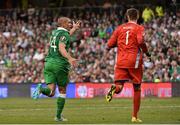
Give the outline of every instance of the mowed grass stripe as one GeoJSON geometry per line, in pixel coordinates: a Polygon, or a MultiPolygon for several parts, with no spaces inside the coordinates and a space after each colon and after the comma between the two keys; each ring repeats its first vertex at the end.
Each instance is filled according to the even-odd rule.
{"type": "MultiPolygon", "coordinates": [[[[114,99],[109,103],[106,102],[104,98],[95,98],[93,99],[66,99],[66,105],[64,110],[64,114],[68,119],[70,121],[61,123],[59,124],[127,124],[131,123],[130,118],[131,120],[132,103],[132,99],[114,99]]],[[[54,121],[54,117],[56,110],[56,99],[39,99],[37,102],[29,98],[9,98],[7,99],[0,99],[0,124],[58,124],[54,121]]],[[[148,123],[157,124],[180,124],[180,98],[169,98],[165,99],[155,98],[143,98],[140,112],[139,116],[143,121],[144,124],[150,124],[148,123]]]]}
{"type": "MultiPolygon", "coordinates": [[[[66,110],[94,110],[101,109],[103,110],[109,108],[107,109],[111,108],[109,109],[116,109],[120,107],[118,106],[104,106],[98,105],[100,106],[86,107],[88,106],[74,107],[69,107],[71,106],[66,107],[66,110]]],[[[26,108],[24,108],[20,109],[22,108],[18,108],[16,109],[0,109],[0,112],[7,111],[28,111],[26,110],[30,111],[34,111],[47,110],[52,110],[52,108],[30,108],[32,109],[26,108]]],[[[180,108],[180,105],[173,105],[165,106],[161,105],[163,106],[155,106],[157,107],[153,106],[141,106],[141,108],[146,109],[157,109],[162,108],[160,109],[173,108],[180,108]]],[[[130,109],[133,107],[121,107],[121,109],[130,109]]]]}

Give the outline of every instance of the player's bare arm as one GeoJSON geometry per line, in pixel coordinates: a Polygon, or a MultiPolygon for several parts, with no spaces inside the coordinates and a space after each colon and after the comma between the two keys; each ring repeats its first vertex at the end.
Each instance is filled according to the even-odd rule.
{"type": "Polygon", "coordinates": [[[59,42],[59,50],[62,56],[68,59],[68,61],[72,66],[76,66],[77,64],[77,59],[74,58],[70,56],[70,54],[66,51],[65,46],[65,44],[61,42],[60,44],[59,42]]]}

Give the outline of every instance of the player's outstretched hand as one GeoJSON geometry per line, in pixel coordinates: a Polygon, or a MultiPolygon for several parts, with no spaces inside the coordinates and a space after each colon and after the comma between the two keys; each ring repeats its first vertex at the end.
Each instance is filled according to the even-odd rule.
{"type": "Polygon", "coordinates": [[[73,20],[73,28],[77,29],[76,30],[80,28],[81,22],[81,20],[79,20],[75,23],[73,20]]]}
{"type": "Polygon", "coordinates": [[[68,61],[71,65],[73,67],[77,67],[78,65],[78,59],[72,58],[71,57],[68,61]]]}

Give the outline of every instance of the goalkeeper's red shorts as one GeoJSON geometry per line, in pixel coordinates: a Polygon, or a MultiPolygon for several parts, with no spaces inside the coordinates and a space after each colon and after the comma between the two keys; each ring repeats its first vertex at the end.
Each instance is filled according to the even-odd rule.
{"type": "Polygon", "coordinates": [[[114,75],[114,80],[116,84],[116,81],[126,80],[130,80],[129,81],[134,83],[135,84],[140,84],[142,81],[142,77],[143,73],[142,66],[141,67],[134,69],[136,68],[115,68],[114,75]]]}

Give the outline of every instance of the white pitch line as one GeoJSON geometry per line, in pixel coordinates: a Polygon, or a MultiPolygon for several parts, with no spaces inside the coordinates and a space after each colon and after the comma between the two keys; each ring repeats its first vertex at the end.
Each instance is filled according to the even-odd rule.
{"type": "MultiPolygon", "coordinates": [[[[125,107],[115,106],[111,106],[113,107],[107,106],[93,106],[91,107],[82,107],[84,108],[80,107],[82,108],[78,107],[66,107],[66,110],[78,110],[82,109],[85,110],[83,109],[87,110],[91,109],[91,110],[95,109],[93,110],[104,109],[115,109],[119,108],[124,109],[128,109],[132,108],[131,106],[127,107],[123,106],[125,107]]],[[[35,111],[48,110],[52,110],[52,108],[34,108],[30,109],[26,108],[19,108],[15,109],[0,109],[0,112],[7,111],[28,111],[26,110],[31,111],[35,111]]],[[[161,108],[161,109],[176,108],[180,108],[180,105],[172,106],[173,105],[169,106],[155,106],[157,107],[153,106],[143,106],[140,108],[149,109],[157,109],[161,108]]]]}

